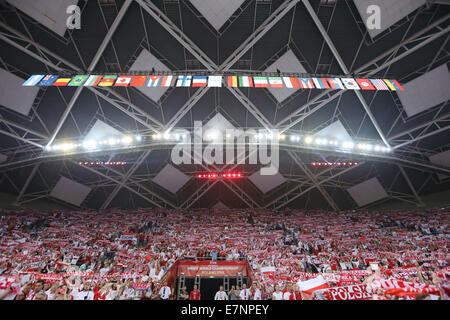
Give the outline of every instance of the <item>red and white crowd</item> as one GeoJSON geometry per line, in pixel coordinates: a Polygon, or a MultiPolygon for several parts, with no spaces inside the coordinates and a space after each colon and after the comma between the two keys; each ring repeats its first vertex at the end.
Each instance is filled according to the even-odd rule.
{"type": "MultiPolygon", "coordinates": [[[[69,211],[47,212],[28,210],[0,210],[0,299],[9,300],[117,300],[176,299],[177,291],[164,275],[178,259],[248,260],[254,275],[254,282],[245,288],[233,287],[225,293],[222,287],[214,297],[219,300],[293,300],[318,299],[341,300],[388,300],[421,299],[448,300],[450,295],[449,236],[450,209],[372,212],[365,210],[338,212],[290,210],[277,212],[259,209],[187,210],[149,209],[129,210],[112,209],[105,211],[69,211]]],[[[183,288],[179,299],[201,299],[199,290],[183,288]]]]}

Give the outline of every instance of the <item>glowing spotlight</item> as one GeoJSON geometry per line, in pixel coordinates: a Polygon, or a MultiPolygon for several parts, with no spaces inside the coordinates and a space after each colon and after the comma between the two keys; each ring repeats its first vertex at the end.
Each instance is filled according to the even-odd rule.
{"type": "Polygon", "coordinates": [[[307,136],[305,139],[305,143],[307,144],[311,144],[313,142],[313,138],[311,136],[307,136]]]}
{"type": "Polygon", "coordinates": [[[355,145],[353,142],[349,141],[345,141],[342,146],[343,146],[343,148],[348,149],[352,149],[356,146],[355,145]]]}
{"type": "Polygon", "coordinates": [[[86,149],[94,149],[96,146],[96,142],[92,140],[87,141],[83,142],[83,147],[86,149]]]}
{"type": "Polygon", "coordinates": [[[122,143],[125,144],[131,144],[133,140],[130,136],[126,136],[126,137],[122,139],[122,143]]]}
{"type": "Polygon", "coordinates": [[[112,138],[111,137],[108,141],[108,144],[111,145],[115,145],[116,144],[116,140],[112,138]]]}
{"type": "Polygon", "coordinates": [[[281,141],[284,141],[286,137],[284,134],[281,134],[279,138],[281,141]]]}
{"type": "Polygon", "coordinates": [[[139,142],[142,141],[142,137],[139,135],[138,134],[135,138],[137,139],[135,140],[139,142]]]}

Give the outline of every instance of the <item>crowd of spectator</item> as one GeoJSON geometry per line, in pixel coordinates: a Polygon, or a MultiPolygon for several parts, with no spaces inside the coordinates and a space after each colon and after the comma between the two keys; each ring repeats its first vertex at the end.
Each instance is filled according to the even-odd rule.
{"type": "Polygon", "coordinates": [[[222,286],[215,296],[215,300],[299,300],[324,298],[323,287],[315,293],[304,289],[305,284],[319,278],[327,284],[325,289],[367,285],[371,293],[366,299],[448,299],[450,286],[449,253],[449,209],[402,211],[373,211],[361,210],[340,212],[291,210],[275,211],[258,209],[184,210],[152,209],[127,210],[111,209],[100,211],[71,211],[43,212],[34,210],[0,211],[0,300],[165,300],[170,299],[201,300],[200,291],[196,288],[182,288],[181,293],[164,277],[175,261],[182,259],[199,260],[248,260],[255,280],[247,287],[232,286],[227,292],[222,286]],[[397,291],[385,286],[385,282],[394,285],[397,291]],[[404,287],[413,288],[407,294],[404,287]]]}

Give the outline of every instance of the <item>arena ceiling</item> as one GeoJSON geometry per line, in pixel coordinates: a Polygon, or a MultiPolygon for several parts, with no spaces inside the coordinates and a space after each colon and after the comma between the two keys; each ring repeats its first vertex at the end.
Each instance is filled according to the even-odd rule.
{"type": "MultiPolygon", "coordinates": [[[[429,160],[450,150],[450,107],[447,99],[411,117],[395,92],[373,92],[300,90],[284,99],[267,90],[228,88],[172,88],[155,96],[130,88],[42,88],[38,91],[27,112],[19,112],[5,106],[0,106],[0,172],[0,191],[17,195],[16,204],[29,203],[44,198],[59,202],[52,192],[62,176],[92,189],[75,207],[89,208],[127,207],[149,207],[190,208],[219,206],[277,209],[287,207],[302,208],[353,209],[359,205],[346,189],[376,177],[388,196],[367,206],[394,199],[420,206],[424,195],[450,188],[450,169],[441,163],[429,160]],[[184,184],[170,191],[153,180],[170,162],[170,147],[157,145],[133,151],[85,155],[85,160],[114,159],[125,161],[133,165],[118,168],[78,166],[74,157],[42,157],[43,147],[54,141],[86,136],[98,120],[123,133],[143,134],[163,131],[169,128],[192,128],[194,121],[213,119],[218,113],[237,128],[260,127],[315,133],[339,121],[352,138],[384,140],[395,150],[388,156],[352,157],[361,163],[353,168],[315,169],[308,165],[311,161],[339,159],[339,155],[321,151],[282,148],[280,152],[280,184],[263,191],[253,180],[203,182],[196,179],[195,172],[216,169],[197,165],[173,166],[188,178],[184,184]]],[[[409,13],[375,36],[368,31],[354,1],[278,0],[208,1],[168,0],[113,0],[81,1],[81,30],[58,30],[48,26],[14,6],[14,1],[0,1],[1,68],[25,80],[31,75],[70,72],[126,73],[134,68],[136,60],[145,52],[172,71],[263,71],[274,65],[282,71],[290,71],[283,58],[294,56],[307,73],[388,77],[407,83],[449,62],[449,7],[447,1],[429,1],[409,13]]],[[[260,168],[255,165],[227,166],[251,176],[260,168]]]]}

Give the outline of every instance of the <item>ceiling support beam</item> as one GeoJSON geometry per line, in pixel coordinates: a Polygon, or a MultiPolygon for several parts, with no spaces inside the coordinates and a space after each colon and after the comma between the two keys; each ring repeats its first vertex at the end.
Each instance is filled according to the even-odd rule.
{"type": "Polygon", "coordinates": [[[40,163],[37,163],[33,168],[30,174],[29,174],[25,183],[16,199],[14,203],[14,205],[20,205],[20,201],[23,196],[28,188],[28,187],[36,173],[40,165],[40,163]]]}
{"type": "MultiPolygon", "coordinates": [[[[302,190],[302,185],[296,187],[289,192],[276,199],[264,207],[267,208],[271,208],[275,210],[278,210],[294,200],[314,189],[316,187],[315,185],[311,186],[306,189],[302,190]],[[299,193],[295,194],[296,191],[300,191],[299,193]]],[[[334,179],[347,172],[351,170],[364,164],[360,162],[357,166],[350,167],[345,169],[322,180],[317,181],[317,184],[320,185],[334,179]]]]}
{"type": "MultiPolygon", "coordinates": [[[[335,58],[340,66],[343,72],[347,75],[351,74],[350,73],[343,60],[336,48],[334,44],[329,36],[308,0],[302,0],[302,1],[313,20],[319,30],[332,53],[335,58]]],[[[371,121],[378,133],[381,138],[387,147],[390,147],[389,143],[371,110],[369,106],[363,97],[360,91],[356,90],[354,91],[364,108],[371,121]]]]}
{"type": "MultiPolygon", "coordinates": [[[[123,185],[124,189],[125,188],[134,194],[138,196],[152,204],[159,208],[163,208],[164,207],[155,200],[158,200],[153,197],[152,199],[151,199],[135,190],[127,185],[123,185]]],[[[82,167],[98,175],[115,183],[119,186],[121,182],[111,177],[88,166],[80,165],[82,167]]],[[[74,163],[78,165],[75,161],[74,163]]]]}
{"type": "MultiPolygon", "coordinates": [[[[364,74],[365,77],[373,76],[387,67],[401,60],[431,42],[446,34],[450,31],[450,26],[444,29],[438,26],[450,18],[450,14],[435,22],[421,31],[418,32],[391,49],[381,54],[369,62],[356,69],[353,73],[358,74],[364,74]],[[438,31],[428,36],[426,40],[418,37],[436,28],[438,31]],[[405,48],[405,52],[395,57],[396,52],[401,48],[405,48]],[[416,43],[417,41],[421,41],[408,49],[407,44],[416,43]],[[371,66],[373,69],[367,71],[371,66]]],[[[325,92],[318,95],[310,101],[297,109],[282,120],[277,123],[276,126],[284,131],[291,128],[312,114],[325,105],[346,92],[347,91],[340,91],[331,95],[329,92],[325,92]],[[317,106],[311,109],[311,106],[319,102],[322,102],[317,106]],[[300,114],[302,118],[292,120],[300,114]],[[288,125],[284,126],[288,121],[292,121],[288,125]]]]}
{"type": "MultiPolygon", "coordinates": [[[[89,72],[93,71],[106,48],[128,9],[132,2],[132,0],[125,0],[125,1],[120,10],[114,21],[93,58],[89,66],[87,71],[89,72]]],[[[76,88],[76,90],[65,110],[56,127],[53,132],[53,133],[48,142],[47,146],[51,145],[58,134],[70,113],[78,98],[83,90],[82,86],[76,88]]]]}
{"type": "Polygon", "coordinates": [[[421,198],[418,194],[408,176],[403,167],[399,165],[398,167],[400,170],[409,187],[411,190],[419,205],[419,206],[423,207],[424,205],[424,204],[421,198]]]}
{"type": "Polygon", "coordinates": [[[146,158],[151,152],[151,150],[150,150],[143,152],[134,163],[125,176],[122,177],[120,182],[109,195],[107,199],[102,203],[101,209],[105,209],[107,208],[118,193],[127,182],[131,176],[139,167],[146,158]]]}
{"type": "Polygon", "coordinates": [[[340,211],[339,207],[325,189],[319,184],[317,179],[316,179],[312,173],[301,161],[298,157],[296,153],[289,151],[288,153],[294,161],[305,173],[309,178],[315,187],[319,190],[322,195],[327,201],[332,208],[336,211],[340,211]]]}

